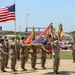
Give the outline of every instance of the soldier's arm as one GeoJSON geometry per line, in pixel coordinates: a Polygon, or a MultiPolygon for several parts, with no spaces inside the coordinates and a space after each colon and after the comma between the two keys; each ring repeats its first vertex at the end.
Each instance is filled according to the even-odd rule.
{"type": "Polygon", "coordinates": [[[0,47],[0,52],[4,54],[8,55],[8,53],[4,52],[0,47]]]}
{"type": "Polygon", "coordinates": [[[74,43],[74,41],[71,41],[67,43],[73,45],[74,43]]]}
{"type": "Polygon", "coordinates": [[[44,47],[42,44],[41,49],[41,50],[46,51],[45,45],[44,47]]]}
{"type": "Polygon", "coordinates": [[[26,52],[28,50],[30,50],[28,49],[32,46],[30,45],[26,45],[27,47],[24,52],[26,52]]]}
{"type": "Polygon", "coordinates": [[[55,44],[59,41],[57,40],[51,43],[53,44],[50,45],[55,46],[55,44]]]}

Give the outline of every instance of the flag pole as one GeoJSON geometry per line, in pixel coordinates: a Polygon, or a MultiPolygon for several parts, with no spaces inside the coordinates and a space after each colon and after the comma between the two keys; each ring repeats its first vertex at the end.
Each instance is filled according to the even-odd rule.
{"type": "MultiPolygon", "coordinates": [[[[16,39],[16,4],[14,0],[15,8],[15,16],[14,25],[15,31],[14,29],[15,33],[15,41],[16,39]]],[[[16,49],[16,40],[15,42],[15,51],[16,49]]]]}
{"type": "MultiPolygon", "coordinates": [[[[15,23],[14,21],[15,31],[15,40],[16,38],[16,6],[15,7],[15,21],[14,19],[15,23]]],[[[15,3],[15,0],[14,3],[16,5],[15,3]]]]}

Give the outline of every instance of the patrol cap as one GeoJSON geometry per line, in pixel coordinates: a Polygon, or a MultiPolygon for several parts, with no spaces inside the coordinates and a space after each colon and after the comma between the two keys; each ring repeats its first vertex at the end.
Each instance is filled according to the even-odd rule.
{"type": "Polygon", "coordinates": [[[14,37],[12,37],[12,40],[16,38],[14,37]]]}
{"type": "Polygon", "coordinates": [[[26,38],[22,37],[21,40],[22,38],[22,40],[26,38]]]}

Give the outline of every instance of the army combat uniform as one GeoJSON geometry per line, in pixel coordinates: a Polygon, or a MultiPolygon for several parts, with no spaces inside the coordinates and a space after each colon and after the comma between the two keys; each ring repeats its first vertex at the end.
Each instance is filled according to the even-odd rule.
{"type": "Polygon", "coordinates": [[[21,44],[20,39],[17,43],[17,58],[19,62],[20,60],[20,52],[21,44]]]}
{"type": "Polygon", "coordinates": [[[6,45],[6,53],[8,53],[8,55],[5,55],[6,61],[5,59],[6,62],[5,67],[8,68],[7,65],[8,65],[9,53],[9,43],[8,42],[4,45],[6,45]]]}
{"type": "Polygon", "coordinates": [[[33,43],[30,48],[31,61],[31,67],[34,69],[38,69],[36,68],[35,68],[36,64],[37,54],[36,55],[36,50],[38,46],[37,45],[33,45],[33,43]]]}
{"type": "Polygon", "coordinates": [[[29,58],[27,57],[28,55],[28,51],[27,46],[23,41],[21,44],[21,50],[20,52],[21,56],[20,54],[21,60],[20,58],[21,62],[21,68],[26,71],[28,69],[25,69],[26,58],[29,58]]]}
{"type": "Polygon", "coordinates": [[[54,73],[58,74],[58,72],[60,61],[60,48],[58,42],[54,41],[56,42],[53,42],[52,47],[53,45],[53,67],[54,73]]]}
{"type": "Polygon", "coordinates": [[[40,46],[41,51],[40,49],[41,55],[41,65],[42,69],[46,69],[45,65],[47,56],[46,55],[46,50],[44,46],[42,46],[44,45],[40,46]]]}
{"type": "Polygon", "coordinates": [[[12,71],[16,71],[18,70],[15,70],[15,66],[17,61],[17,48],[16,50],[17,46],[17,45],[15,41],[13,43],[13,40],[10,44],[11,54],[11,67],[12,71]]]}
{"type": "Polygon", "coordinates": [[[6,48],[4,44],[0,44],[0,64],[1,68],[0,66],[2,72],[8,72],[6,71],[5,70],[5,66],[6,62],[5,59],[5,55],[7,55],[6,51],[5,53],[6,48]]]}
{"type": "Polygon", "coordinates": [[[70,43],[72,46],[71,50],[72,48],[72,50],[73,62],[74,64],[75,62],[75,41],[71,41],[70,43]]]}

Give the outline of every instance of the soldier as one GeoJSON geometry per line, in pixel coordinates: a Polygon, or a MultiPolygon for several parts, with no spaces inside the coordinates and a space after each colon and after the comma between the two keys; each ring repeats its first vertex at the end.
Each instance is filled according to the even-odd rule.
{"type": "Polygon", "coordinates": [[[31,44],[30,50],[31,60],[31,66],[34,70],[38,68],[35,68],[36,64],[37,54],[36,55],[36,50],[38,46],[38,45],[31,44]]]}
{"type": "Polygon", "coordinates": [[[6,65],[8,65],[9,54],[9,44],[8,40],[5,40],[6,49],[6,53],[8,53],[8,55],[5,56],[6,60],[5,59],[6,62],[5,67],[8,68],[10,68],[6,65]]]}
{"type": "Polygon", "coordinates": [[[69,42],[72,46],[72,53],[73,59],[73,63],[75,63],[75,38],[73,41],[69,42]]]}
{"type": "Polygon", "coordinates": [[[10,43],[11,53],[11,67],[12,71],[17,71],[15,68],[15,67],[17,60],[17,56],[16,58],[17,54],[17,50],[16,47],[17,49],[17,44],[14,36],[12,39],[12,42],[10,43]]]}
{"type": "Polygon", "coordinates": [[[56,40],[52,43],[53,51],[53,69],[55,74],[58,74],[58,72],[60,61],[60,48],[58,43],[58,39],[54,39],[56,40]]]}
{"type": "Polygon", "coordinates": [[[6,49],[4,41],[4,39],[1,39],[0,50],[1,60],[0,58],[1,62],[1,71],[3,72],[7,72],[5,69],[5,63],[6,63],[5,59],[5,55],[7,55],[6,50],[5,52],[6,49]]]}
{"type": "Polygon", "coordinates": [[[21,46],[21,52],[20,50],[21,56],[21,69],[22,67],[23,71],[27,71],[27,69],[25,69],[26,58],[28,58],[27,55],[28,55],[28,51],[27,46],[24,41],[25,41],[24,38],[25,37],[20,38],[22,39],[21,46]]]}
{"type": "Polygon", "coordinates": [[[41,67],[42,69],[46,69],[45,65],[47,56],[46,55],[46,50],[44,45],[40,45],[40,47],[41,51],[40,49],[41,55],[41,67]]]}
{"type": "Polygon", "coordinates": [[[18,61],[20,61],[20,49],[21,45],[20,38],[18,38],[17,47],[17,54],[18,52],[17,57],[18,61]]]}

